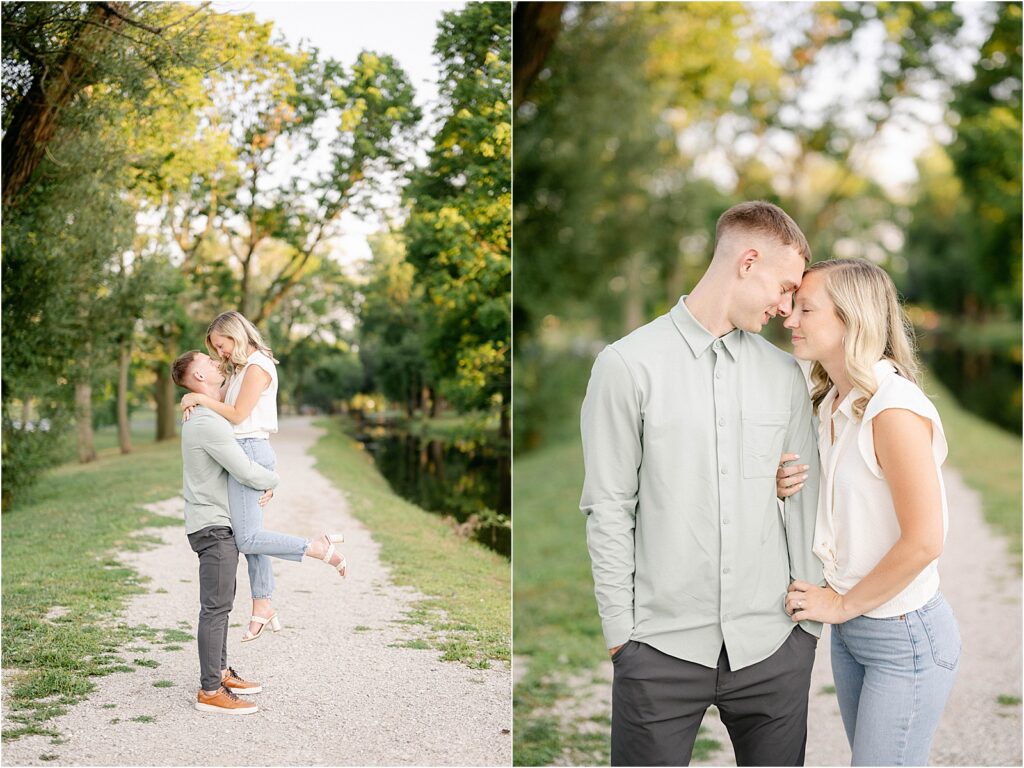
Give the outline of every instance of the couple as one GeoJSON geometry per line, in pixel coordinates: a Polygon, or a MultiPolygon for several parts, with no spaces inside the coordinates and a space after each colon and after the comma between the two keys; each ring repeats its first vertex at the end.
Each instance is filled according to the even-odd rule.
{"type": "Polygon", "coordinates": [[[718,221],[713,259],[703,278],[670,312],[607,347],[595,361],[581,415],[586,476],[582,497],[599,611],[613,666],[612,765],[687,765],[706,707],[717,706],[741,765],[803,765],[805,755],[809,683],[821,622],[831,623],[832,664],[838,701],[854,765],[924,765],[959,663],[960,637],[954,616],[938,589],[937,561],[945,539],[948,516],[941,472],[947,446],[937,411],[918,386],[911,333],[888,275],[867,261],[841,259],[810,263],[810,249],[799,227],[783,210],[767,202],[747,202],[727,210],[718,221]],[[795,357],[811,363],[810,393],[798,362],[757,335],[770,318],[781,314],[792,333],[795,357]]]}
{"type": "Polygon", "coordinates": [[[253,603],[251,622],[241,641],[259,639],[268,623],[275,632],[281,624],[270,604],[274,583],[269,556],[301,562],[303,556],[323,560],[345,576],[345,559],[333,546],[344,538],[339,534],[328,534],[314,540],[263,530],[262,509],[270,500],[280,479],[274,471],[276,460],[269,443],[269,434],[277,431],[276,393],[278,381],[274,357],[256,328],[238,312],[226,312],[216,318],[207,331],[206,346],[219,362],[195,349],[185,353],[172,363],[173,382],[191,391],[182,401],[184,416],[182,435],[184,517],[189,544],[199,557],[200,611],[197,633],[201,680],[195,708],[201,711],[229,714],[251,714],[259,710],[255,704],[237,697],[262,691],[260,684],[241,679],[227,663],[228,616],[233,604],[239,551],[246,555],[253,603]]]}

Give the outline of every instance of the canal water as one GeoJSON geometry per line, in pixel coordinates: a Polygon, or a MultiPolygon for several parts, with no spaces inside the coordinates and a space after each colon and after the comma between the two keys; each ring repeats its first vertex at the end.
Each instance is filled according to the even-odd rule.
{"type": "Polygon", "coordinates": [[[374,458],[376,466],[396,493],[424,509],[451,518],[462,534],[472,538],[506,557],[511,555],[510,455],[508,450],[495,445],[493,440],[420,438],[398,428],[363,424],[357,427],[357,436],[374,458]]]}

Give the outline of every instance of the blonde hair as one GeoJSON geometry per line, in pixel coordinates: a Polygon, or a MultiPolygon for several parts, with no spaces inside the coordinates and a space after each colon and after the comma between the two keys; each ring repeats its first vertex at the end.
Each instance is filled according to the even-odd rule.
{"type": "MultiPolygon", "coordinates": [[[[884,358],[894,363],[899,374],[916,384],[919,376],[919,365],[915,352],[915,340],[913,329],[900,304],[895,286],[887,273],[875,264],[859,259],[832,259],[818,262],[808,267],[804,275],[822,271],[826,290],[835,307],[836,314],[846,327],[843,343],[846,374],[852,384],[865,395],[853,402],[853,412],[857,418],[862,418],[865,408],[878,387],[873,370],[875,363],[884,358]]],[[[822,365],[817,361],[812,364],[810,377],[812,386],[811,397],[815,413],[833,384],[822,365]]]]}
{"type": "Polygon", "coordinates": [[[809,263],[811,259],[811,249],[803,233],[793,219],[781,208],[767,201],[758,200],[740,203],[731,207],[720,216],[716,225],[715,246],[716,252],[719,243],[727,233],[734,231],[745,232],[756,232],[770,236],[783,245],[793,247],[809,263]]]}
{"type": "Polygon", "coordinates": [[[225,376],[232,376],[237,369],[245,365],[248,357],[248,350],[251,345],[269,357],[274,363],[278,363],[256,327],[240,313],[236,311],[229,311],[221,314],[211,323],[207,330],[205,343],[211,357],[218,360],[220,369],[225,376]],[[215,332],[234,341],[233,351],[228,359],[221,358],[212,343],[211,335],[215,332]]]}

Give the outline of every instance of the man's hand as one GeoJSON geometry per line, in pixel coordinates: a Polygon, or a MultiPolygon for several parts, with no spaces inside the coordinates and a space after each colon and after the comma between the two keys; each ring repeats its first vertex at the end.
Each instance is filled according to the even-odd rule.
{"type": "Polygon", "coordinates": [[[611,657],[615,655],[624,645],[625,644],[621,644],[619,645],[608,649],[609,651],[609,656],[611,657]]]}
{"type": "Polygon", "coordinates": [[[268,489],[258,500],[259,506],[264,507],[268,504],[273,497],[274,493],[273,489],[268,489]]]}

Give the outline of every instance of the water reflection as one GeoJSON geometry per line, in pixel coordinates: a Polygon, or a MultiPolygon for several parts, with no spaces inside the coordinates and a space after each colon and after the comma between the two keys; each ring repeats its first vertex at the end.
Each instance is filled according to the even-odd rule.
{"type": "Polygon", "coordinates": [[[942,384],[948,388],[964,408],[1014,434],[1020,434],[1022,415],[1021,363],[1019,347],[1009,350],[991,349],[970,349],[936,333],[935,336],[922,338],[921,353],[929,368],[942,384]]]}
{"type": "Polygon", "coordinates": [[[374,458],[377,467],[395,492],[426,510],[448,516],[457,532],[474,539],[505,556],[511,557],[510,453],[486,440],[462,439],[424,439],[398,429],[361,424],[357,436],[374,458]]]}

